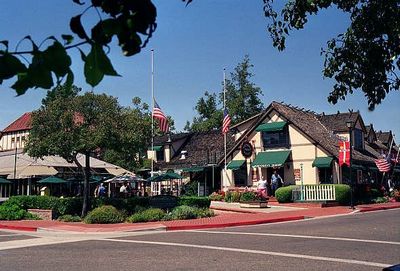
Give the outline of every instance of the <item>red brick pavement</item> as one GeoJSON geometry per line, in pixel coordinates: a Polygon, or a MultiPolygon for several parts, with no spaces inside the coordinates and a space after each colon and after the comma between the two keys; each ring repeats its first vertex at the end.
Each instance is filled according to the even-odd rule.
{"type": "MultiPolygon", "coordinates": [[[[0,221],[0,229],[10,229],[31,231],[35,231],[39,229],[48,230],[59,230],[79,232],[104,232],[127,231],[150,230],[180,230],[191,229],[212,228],[269,223],[302,219],[306,218],[347,214],[354,212],[346,206],[337,206],[339,207],[320,208],[316,207],[298,210],[266,213],[256,213],[222,212],[217,211],[217,216],[210,218],[159,222],[141,223],[131,224],[127,223],[111,224],[85,224],[80,222],[70,223],[54,221],[0,221]]],[[[357,206],[357,209],[361,212],[390,209],[395,208],[400,208],[400,202],[379,204],[357,206]]]]}

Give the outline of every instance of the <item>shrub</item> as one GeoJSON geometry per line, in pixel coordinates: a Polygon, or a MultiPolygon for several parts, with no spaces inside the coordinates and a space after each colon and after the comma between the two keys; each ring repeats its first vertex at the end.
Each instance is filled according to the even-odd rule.
{"type": "Polygon", "coordinates": [[[281,203],[285,203],[292,202],[292,190],[297,186],[291,185],[289,186],[281,187],[276,190],[275,192],[275,196],[278,202],[281,203]]]}
{"type": "Polygon", "coordinates": [[[197,208],[190,206],[179,206],[175,208],[174,208],[170,214],[169,213],[169,218],[174,220],[178,220],[191,219],[197,218],[198,214],[198,208],[197,208]]]}
{"type": "Polygon", "coordinates": [[[223,195],[216,193],[218,192],[213,192],[210,196],[209,194],[209,199],[212,201],[222,201],[224,199],[223,195]]]}
{"type": "Polygon", "coordinates": [[[396,189],[394,189],[392,193],[393,193],[393,198],[398,202],[400,202],[400,190],[396,189]]]}
{"type": "Polygon", "coordinates": [[[80,222],[83,220],[79,217],[81,216],[73,215],[71,215],[67,214],[69,215],[65,215],[58,217],[59,222],[60,221],[67,222],[80,222]]]}
{"type": "Polygon", "coordinates": [[[77,215],[79,216],[81,214],[83,202],[83,198],[79,197],[69,197],[67,198],[60,198],[59,201],[60,201],[58,205],[57,216],[60,215],[60,216],[69,215],[77,215]]]}
{"type": "Polygon", "coordinates": [[[150,208],[143,211],[139,212],[138,212],[130,216],[127,220],[128,222],[135,223],[140,222],[144,222],[159,221],[164,219],[165,213],[162,209],[154,208],[150,208]]]}
{"type": "Polygon", "coordinates": [[[119,210],[127,209],[127,203],[126,199],[120,198],[114,198],[102,197],[98,197],[96,198],[91,198],[91,209],[94,209],[103,206],[107,205],[108,206],[112,206],[119,210]]]}
{"type": "Polygon", "coordinates": [[[196,217],[200,218],[211,217],[215,216],[214,211],[210,209],[206,208],[201,208],[203,209],[198,209],[198,216],[196,217]]]}
{"type": "Polygon", "coordinates": [[[88,215],[84,218],[84,222],[88,224],[92,224],[96,223],[101,224],[105,224],[118,223],[123,222],[125,218],[122,212],[118,211],[114,206],[106,205],[99,207],[88,213],[88,215]]]}
{"type": "Polygon", "coordinates": [[[19,206],[17,205],[0,205],[0,220],[20,220],[25,218],[25,217],[29,216],[27,212],[19,206]]]}
{"type": "Polygon", "coordinates": [[[378,197],[372,201],[375,203],[384,203],[388,202],[388,198],[384,197],[378,197]]]}
{"type": "Polygon", "coordinates": [[[240,200],[241,195],[240,192],[236,191],[233,191],[231,197],[231,202],[239,202],[240,200]]]}
{"type": "Polygon", "coordinates": [[[348,204],[350,201],[350,192],[351,194],[350,186],[345,184],[337,184],[333,186],[335,187],[336,201],[339,202],[341,204],[348,204]]]}
{"type": "Polygon", "coordinates": [[[201,208],[209,208],[211,203],[211,200],[207,197],[198,197],[194,196],[188,197],[184,196],[178,198],[178,206],[182,206],[183,205],[201,208]]]}
{"type": "Polygon", "coordinates": [[[257,194],[255,192],[251,192],[250,191],[242,193],[241,198],[240,196],[240,201],[245,202],[253,201],[257,200],[257,194]]]}
{"type": "Polygon", "coordinates": [[[229,191],[228,190],[225,194],[224,201],[227,202],[232,202],[232,193],[229,191]]]}
{"type": "Polygon", "coordinates": [[[198,194],[198,181],[192,181],[187,184],[184,185],[182,191],[183,192],[182,195],[189,196],[197,196],[198,194]]]}

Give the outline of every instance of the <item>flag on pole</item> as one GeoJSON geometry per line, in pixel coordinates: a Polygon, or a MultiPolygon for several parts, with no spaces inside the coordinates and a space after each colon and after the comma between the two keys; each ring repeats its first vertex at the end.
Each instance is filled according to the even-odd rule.
{"type": "Polygon", "coordinates": [[[154,99],[154,106],[152,116],[159,121],[159,127],[161,131],[165,133],[168,132],[169,129],[168,120],[164,113],[162,112],[160,107],[154,99]]]}
{"type": "Polygon", "coordinates": [[[346,165],[350,166],[350,142],[348,141],[339,141],[339,165],[341,166],[344,164],[348,164],[346,165]]]}
{"type": "Polygon", "coordinates": [[[224,110],[224,115],[222,129],[222,133],[225,134],[229,131],[229,127],[231,122],[231,119],[229,115],[227,110],[225,108],[224,110]]]}
{"type": "Polygon", "coordinates": [[[374,161],[376,162],[375,163],[377,167],[380,172],[389,172],[391,167],[390,161],[389,163],[386,159],[378,159],[374,161]]]}

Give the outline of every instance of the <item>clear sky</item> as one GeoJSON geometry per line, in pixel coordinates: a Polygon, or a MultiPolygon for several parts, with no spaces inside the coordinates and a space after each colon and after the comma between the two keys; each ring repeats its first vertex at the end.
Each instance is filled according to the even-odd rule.
{"type": "MultiPolygon", "coordinates": [[[[368,112],[366,99],[359,93],[351,95],[336,105],[332,105],[327,102],[327,97],[333,85],[332,81],[322,77],[323,58],[320,54],[321,48],[325,46],[327,40],[345,30],[348,23],[348,17],[335,9],[322,12],[317,16],[311,18],[305,30],[293,32],[287,41],[287,49],[283,52],[279,52],[273,47],[266,29],[267,21],[263,14],[263,0],[196,0],[187,7],[179,0],[156,0],[158,28],[146,48],[139,54],[129,58],[122,56],[119,47],[112,45],[111,56],[114,67],[123,77],[107,77],[93,90],[98,93],[104,92],[117,97],[122,105],[130,105],[132,97],[139,96],[146,102],[151,103],[150,84],[150,50],[155,49],[155,93],[157,101],[165,113],[174,117],[177,130],[182,130],[187,120],[193,120],[195,102],[206,92],[220,92],[223,67],[229,74],[247,53],[254,65],[253,82],[262,89],[264,94],[261,98],[266,106],[272,101],[282,101],[319,112],[333,113],[350,109],[360,110],[366,125],[373,123],[376,130],[392,130],[400,142],[400,92],[390,94],[385,101],[372,112],[368,112]]],[[[69,33],[69,19],[80,12],[81,8],[68,0],[42,0],[38,1],[18,0],[0,0],[0,40],[8,39],[12,48],[23,37],[29,34],[39,43],[48,36],[69,33]]],[[[39,89],[32,90],[20,97],[15,97],[15,93],[10,87],[12,81],[8,80],[0,86],[0,131],[23,113],[37,109],[47,91],[39,89]]],[[[73,69],[75,73],[75,84],[85,90],[92,90],[83,77],[83,70],[79,55],[76,50],[73,54],[73,69]]],[[[93,21],[96,14],[87,14],[84,18],[89,22],[93,21]]],[[[24,42],[20,48],[28,48],[29,42],[24,42]]]]}

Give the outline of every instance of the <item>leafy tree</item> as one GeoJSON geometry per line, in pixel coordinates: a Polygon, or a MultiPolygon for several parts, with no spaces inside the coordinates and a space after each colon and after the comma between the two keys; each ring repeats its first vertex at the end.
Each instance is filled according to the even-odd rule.
{"type": "Polygon", "coordinates": [[[400,67],[400,2],[396,0],[300,0],[288,1],[281,11],[279,16],[273,5],[274,0],[264,0],[264,8],[265,16],[271,20],[268,27],[274,46],[281,50],[285,49],[286,39],[290,31],[303,29],[308,21],[308,17],[316,14],[322,10],[335,7],[350,15],[351,22],[345,33],[340,34],[327,42],[327,46],[321,53],[325,58],[323,73],[325,77],[333,78],[336,82],[328,98],[329,102],[336,104],[340,98],[344,100],[347,95],[352,93],[356,90],[361,90],[367,99],[370,111],[374,109],[376,105],[380,104],[389,92],[400,90],[400,79],[398,74],[400,67]]]}
{"type": "MultiPolygon", "coordinates": [[[[226,80],[226,107],[228,108],[233,124],[235,124],[245,120],[254,115],[260,113],[264,106],[259,97],[262,93],[261,89],[249,80],[254,76],[250,70],[253,66],[250,62],[249,56],[247,54],[242,61],[236,66],[234,71],[231,75],[231,79],[226,80]]],[[[223,100],[223,92],[220,95],[221,103],[223,100]]]]}
{"type": "Polygon", "coordinates": [[[188,130],[195,132],[204,131],[208,131],[214,129],[216,129],[221,126],[222,112],[220,109],[217,109],[217,97],[216,93],[212,94],[206,91],[204,95],[206,96],[199,99],[195,108],[199,115],[198,117],[193,117],[193,122],[191,126],[188,130]]]}
{"type": "MultiPolygon", "coordinates": [[[[252,116],[260,112],[264,106],[259,97],[262,93],[261,89],[254,84],[250,80],[253,75],[250,70],[253,66],[250,62],[249,56],[247,54],[242,61],[236,66],[234,71],[230,75],[231,79],[226,79],[226,106],[232,119],[232,123],[235,124],[247,119],[252,116]]],[[[195,108],[198,113],[198,116],[193,118],[192,124],[188,121],[184,129],[187,131],[207,131],[220,128],[222,124],[223,114],[223,89],[219,96],[219,100],[217,100],[217,95],[206,92],[198,101],[195,108]]]]}
{"type": "Polygon", "coordinates": [[[120,133],[122,126],[121,119],[121,113],[122,109],[118,103],[116,98],[103,94],[99,95],[89,92],[82,95],[77,95],[77,91],[70,91],[60,88],[51,92],[49,96],[44,101],[40,109],[33,112],[32,119],[32,128],[29,135],[26,149],[29,155],[33,157],[42,157],[48,155],[58,155],[69,161],[73,161],[81,171],[84,177],[84,198],[82,210],[82,216],[86,216],[89,206],[90,156],[102,148],[112,148],[117,146],[120,139],[120,133]],[[80,153],[85,154],[85,165],[83,166],[76,157],[80,153]],[[66,97],[65,93],[69,93],[66,97]]]}
{"type": "Polygon", "coordinates": [[[115,36],[118,40],[118,44],[125,56],[131,56],[140,52],[141,48],[145,47],[156,28],[156,8],[151,0],[120,0],[116,1],[106,0],[93,0],[85,2],[78,0],[71,0],[82,7],[83,12],[71,18],[69,25],[74,35],[68,34],[63,34],[58,38],[51,36],[42,41],[39,46],[29,35],[18,42],[16,51],[9,51],[9,41],[0,39],[0,86],[5,79],[18,78],[12,86],[18,95],[24,94],[28,89],[35,88],[51,89],[54,85],[54,78],[58,86],[63,82],[69,87],[73,85],[74,75],[71,69],[72,60],[67,51],[73,48],[79,48],[84,66],[84,74],[87,83],[94,87],[100,83],[105,75],[118,76],[107,55],[104,48],[110,49],[109,46],[115,36]],[[91,25],[90,31],[84,27],[82,21],[89,10],[95,10],[99,18],[95,25],[91,25]],[[21,41],[28,41],[31,45],[31,50],[18,50],[21,41]],[[83,45],[89,45],[90,49],[89,53],[84,53],[83,45]],[[47,48],[42,48],[42,44],[51,43],[47,48]],[[21,60],[28,62],[27,66],[21,60]]]}

